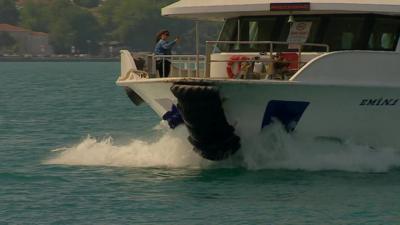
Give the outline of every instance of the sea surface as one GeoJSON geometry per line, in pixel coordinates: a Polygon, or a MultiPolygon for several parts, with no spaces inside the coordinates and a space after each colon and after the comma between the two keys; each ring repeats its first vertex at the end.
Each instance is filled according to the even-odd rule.
{"type": "Polygon", "coordinates": [[[394,224],[400,224],[400,149],[384,148],[372,148],[347,141],[343,142],[318,141],[286,134],[279,125],[272,126],[252,139],[244,141],[245,148],[230,160],[218,163],[205,161],[193,153],[186,139],[188,133],[183,126],[171,132],[146,105],[135,107],[128,99],[122,89],[114,84],[119,70],[119,63],[59,62],[21,62],[5,63],[0,64],[0,224],[222,224],[394,224]]]}

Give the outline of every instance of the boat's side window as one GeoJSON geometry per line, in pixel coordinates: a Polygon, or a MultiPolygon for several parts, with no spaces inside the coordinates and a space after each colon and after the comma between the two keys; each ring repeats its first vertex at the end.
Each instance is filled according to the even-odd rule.
{"type": "MultiPolygon", "coordinates": [[[[304,16],[299,18],[295,17],[297,22],[311,22],[312,24],[306,43],[319,43],[321,42],[320,38],[321,34],[321,28],[322,18],[319,16],[304,16]]],[[[303,51],[313,51],[317,52],[326,50],[324,48],[307,46],[303,46],[303,51]]]]}
{"type": "Polygon", "coordinates": [[[395,50],[395,51],[400,52],[400,35],[398,32],[397,39],[398,39],[397,44],[395,50]]]}
{"type": "MultiPolygon", "coordinates": [[[[259,31],[258,21],[249,21],[249,35],[248,33],[249,38],[248,38],[250,42],[258,41],[259,31]]],[[[254,44],[250,44],[250,48],[256,48],[258,47],[254,44]]]]}
{"type": "Polygon", "coordinates": [[[329,24],[328,27],[330,28],[325,31],[323,43],[329,44],[331,50],[344,50],[357,49],[361,39],[361,35],[363,28],[365,20],[365,16],[343,16],[339,17],[335,16],[331,16],[329,19],[329,24]]]}
{"type": "Polygon", "coordinates": [[[342,35],[341,42],[340,47],[341,45],[341,49],[352,49],[353,44],[355,40],[355,35],[351,32],[343,32],[342,35]]]}
{"type": "Polygon", "coordinates": [[[400,20],[396,18],[380,17],[381,18],[376,18],[374,23],[372,27],[372,31],[369,38],[368,45],[368,50],[384,50],[391,51],[395,50],[397,43],[399,33],[400,25],[400,20]]]}
{"type": "MultiPolygon", "coordinates": [[[[334,15],[295,15],[293,19],[297,22],[311,22],[312,25],[306,43],[320,43],[329,45],[331,51],[346,50],[372,50],[395,51],[398,42],[400,31],[400,18],[391,16],[387,16],[367,14],[352,15],[342,14],[334,15]]],[[[251,43],[249,44],[239,44],[236,41],[245,41],[255,42],[264,41],[287,42],[290,28],[289,16],[256,16],[252,17],[244,17],[227,19],[221,32],[219,39],[221,41],[235,41],[233,44],[218,44],[216,50],[224,52],[256,52],[269,51],[270,44],[251,43]]],[[[275,52],[291,51],[286,45],[274,44],[273,48],[275,52]]],[[[325,48],[305,46],[302,51],[324,51],[325,48]]]]}
{"type": "MultiPolygon", "coordinates": [[[[236,19],[228,19],[225,23],[220,34],[219,41],[231,41],[236,40],[238,29],[238,19],[234,18],[236,19]]],[[[233,44],[218,44],[217,47],[218,50],[224,52],[226,52],[231,50],[235,47],[234,46],[233,44]]]]}
{"type": "Polygon", "coordinates": [[[305,42],[308,43],[318,43],[319,40],[316,39],[318,39],[317,35],[318,35],[321,28],[320,27],[321,21],[321,17],[306,17],[306,18],[299,20],[302,22],[311,22],[312,24],[307,41],[305,42]]]}
{"type": "MultiPolygon", "coordinates": [[[[241,30],[240,28],[241,33],[240,37],[241,41],[250,41],[254,42],[263,41],[272,41],[272,32],[275,24],[276,18],[271,17],[269,18],[265,18],[243,19],[241,21],[241,30]]],[[[239,46],[241,50],[250,51],[269,51],[269,45],[265,44],[259,44],[251,43],[253,44],[239,46]]]]}

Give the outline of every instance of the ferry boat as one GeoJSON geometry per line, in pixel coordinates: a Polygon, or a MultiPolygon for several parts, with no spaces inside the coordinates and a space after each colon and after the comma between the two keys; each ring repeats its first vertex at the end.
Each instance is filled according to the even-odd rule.
{"type": "Polygon", "coordinates": [[[116,83],[124,87],[134,104],[146,103],[173,128],[177,126],[186,126],[189,132],[189,140],[196,152],[206,159],[218,161],[228,158],[241,148],[241,139],[257,135],[273,123],[281,123],[285,130],[317,138],[351,139],[355,142],[371,146],[381,146],[400,147],[399,129],[400,125],[400,1],[396,0],[261,0],[234,0],[230,1],[208,0],[181,0],[162,9],[163,16],[200,21],[225,21],[217,41],[207,41],[205,55],[175,55],[167,56],[147,55],[144,67],[134,60],[131,51],[121,50],[121,73],[116,83]],[[172,61],[172,74],[167,78],[157,78],[154,64],[156,60],[172,61]]]}

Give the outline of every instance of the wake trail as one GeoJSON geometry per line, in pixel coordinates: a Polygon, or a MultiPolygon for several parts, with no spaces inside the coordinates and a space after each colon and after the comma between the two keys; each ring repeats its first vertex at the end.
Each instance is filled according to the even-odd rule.
{"type": "Polygon", "coordinates": [[[153,142],[148,142],[138,139],[134,139],[126,145],[115,145],[112,138],[100,139],[88,137],[81,142],[74,146],[55,150],[54,156],[43,163],[48,164],[80,165],[93,166],[142,167],[196,168],[239,167],[251,170],[274,169],[304,170],[309,171],[336,170],[358,172],[386,172],[393,168],[400,167],[400,153],[398,149],[390,148],[374,148],[364,145],[356,144],[349,140],[343,142],[322,140],[304,137],[295,133],[287,134],[280,124],[276,123],[263,130],[259,135],[241,140],[242,147],[239,152],[229,159],[222,162],[212,162],[204,159],[194,152],[187,138],[189,134],[183,125],[174,130],[166,129],[161,137],[153,142]]]}

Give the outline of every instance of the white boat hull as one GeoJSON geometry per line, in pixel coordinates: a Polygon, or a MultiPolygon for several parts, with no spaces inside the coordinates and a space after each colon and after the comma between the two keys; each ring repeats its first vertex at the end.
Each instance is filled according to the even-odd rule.
{"type": "MultiPolygon", "coordinates": [[[[218,88],[226,118],[229,124],[235,128],[235,133],[240,137],[250,137],[260,132],[263,128],[267,114],[278,117],[280,112],[271,113],[267,106],[272,102],[299,102],[306,106],[295,125],[290,125],[296,133],[313,137],[331,137],[343,139],[351,139],[356,142],[373,146],[383,146],[400,147],[400,139],[397,132],[400,125],[400,88],[396,87],[356,86],[312,84],[289,82],[230,80],[206,80],[218,88]]],[[[173,83],[178,81],[189,82],[201,82],[205,80],[195,79],[181,79],[172,78],[168,79],[156,79],[137,81],[124,81],[117,84],[129,87],[142,97],[161,118],[178,101],[170,90],[173,83]]]]}
{"type": "MultiPolygon", "coordinates": [[[[292,76],[289,81],[281,81],[264,79],[254,80],[219,78],[173,78],[151,79],[141,77],[135,74],[135,67],[129,52],[122,51],[121,75],[116,84],[132,89],[141,98],[162,118],[166,115],[171,115],[175,120],[168,120],[170,126],[174,127],[183,121],[191,134],[189,141],[195,136],[196,129],[203,134],[199,136],[202,141],[190,141],[197,150],[204,147],[205,152],[216,151],[221,147],[227,146],[227,152],[234,153],[240,146],[235,138],[250,139],[258,134],[267,126],[277,121],[281,122],[288,132],[292,132],[309,137],[324,138],[349,139],[356,143],[368,145],[374,147],[400,147],[400,139],[397,131],[400,126],[400,80],[398,74],[398,63],[400,59],[400,54],[394,53],[363,51],[348,51],[327,53],[312,59],[292,76]],[[196,100],[184,102],[185,95],[191,96],[194,92],[197,96],[196,100]],[[207,99],[207,91],[219,101],[207,99]],[[225,139],[218,143],[220,132],[225,139]],[[201,87],[212,86],[212,90],[206,90],[201,87]],[[235,148],[231,147],[232,142],[236,143],[235,148]],[[171,106],[178,106],[173,111],[171,106]],[[197,128],[192,127],[193,122],[197,128]],[[189,116],[192,121],[188,121],[189,116]]],[[[218,159],[225,157],[218,154],[218,159]]]]}

